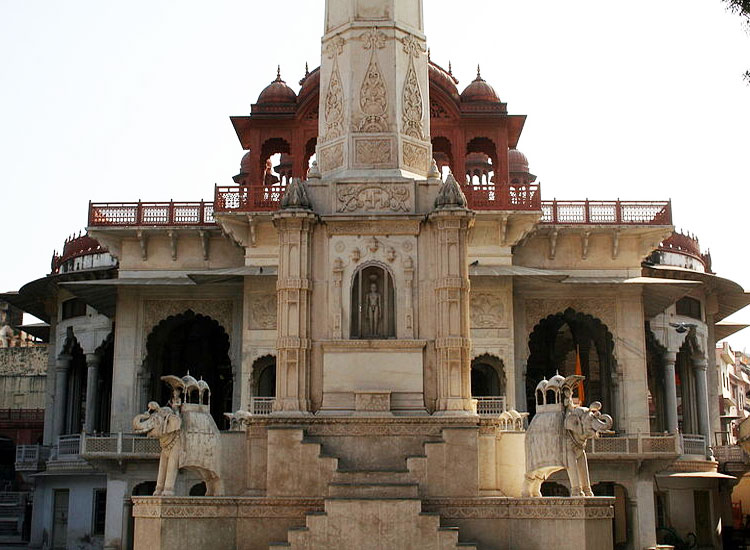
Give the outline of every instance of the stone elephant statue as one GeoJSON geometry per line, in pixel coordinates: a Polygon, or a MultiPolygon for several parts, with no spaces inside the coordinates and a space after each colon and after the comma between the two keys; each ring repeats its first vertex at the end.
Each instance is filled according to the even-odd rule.
{"type": "Polygon", "coordinates": [[[218,428],[210,413],[209,404],[182,402],[182,396],[189,402],[191,390],[190,379],[185,384],[184,392],[172,381],[181,379],[174,377],[162,377],[172,379],[169,383],[173,388],[173,396],[169,407],[161,407],[155,402],[150,402],[146,412],[138,415],[133,419],[132,426],[135,433],[144,433],[151,437],[159,439],[161,450],[158,475],[155,496],[174,496],[175,481],[179,470],[184,469],[196,472],[206,484],[206,496],[220,496],[224,494],[223,484],[219,474],[220,454],[220,436],[218,428]]]}
{"type": "Polygon", "coordinates": [[[527,431],[525,444],[526,458],[526,472],[521,495],[528,497],[541,497],[541,484],[552,474],[564,468],[567,472],[571,488],[571,497],[593,496],[590,480],[585,447],[588,440],[609,432],[614,422],[610,415],[601,413],[601,403],[593,402],[589,407],[579,406],[574,403],[572,397],[574,389],[583,380],[583,376],[572,376],[565,378],[558,375],[548,381],[544,380],[537,387],[536,413],[527,431]]]}

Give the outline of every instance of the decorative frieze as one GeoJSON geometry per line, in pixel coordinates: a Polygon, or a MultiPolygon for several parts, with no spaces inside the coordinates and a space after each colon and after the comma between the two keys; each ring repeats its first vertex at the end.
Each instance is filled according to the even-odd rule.
{"type": "Polygon", "coordinates": [[[427,147],[404,141],[402,146],[403,150],[403,161],[406,166],[415,170],[425,172],[429,169],[430,161],[430,155],[429,150],[427,147]]]}
{"type": "Polygon", "coordinates": [[[249,328],[255,330],[275,330],[277,322],[277,299],[274,292],[269,294],[253,294],[248,297],[249,319],[249,328]]]}
{"type": "Polygon", "coordinates": [[[393,160],[392,147],[392,143],[390,139],[384,139],[355,139],[355,160],[356,164],[368,166],[383,165],[391,164],[393,160]]]}
{"type": "Polygon", "coordinates": [[[371,212],[409,212],[413,209],[412,204],[412,193],[409,185],[389,184],[351,184],[347,185],[339,185],[336,190],[337,204],[337,213],[349,213],[358,211],[371,212]]]}
{"type": "Polygon", "coordinates": [[[501,328],[507,326],[506,315],[506,308],[505,303],[502,297],[496,294],[488,293],[471,293],[471,306],[470,311],[472,328],[484,329],[501,328]]]}
{"type": "Polygon", "coordinates": [[[319,152],[320,156],[320,162],[319,160],[320,169],[324,172],[329,172],[337,169],[343,166],[344,162],[344,142],[339,142],[327,147],[321,148],[319,152]]]}

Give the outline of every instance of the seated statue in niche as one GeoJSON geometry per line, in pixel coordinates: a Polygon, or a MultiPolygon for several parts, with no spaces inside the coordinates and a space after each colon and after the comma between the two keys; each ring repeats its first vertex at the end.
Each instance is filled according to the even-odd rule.
{"type": "Polygon", "coordinates": [[[376,338],[381,336],[380,328],[382,316],[382,296],[378,290],[377,279],[377,275],[370,275],[370,290],[366,296],[366,305],[368,328],[368,336],[376,338]]]}

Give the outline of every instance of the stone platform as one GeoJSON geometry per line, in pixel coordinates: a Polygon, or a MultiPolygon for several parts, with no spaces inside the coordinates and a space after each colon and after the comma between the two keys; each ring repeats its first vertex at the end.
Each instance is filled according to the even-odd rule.
{"type": "Polygon", "coordinates": [[[133,513],[136,521],[134,550],[178,550],[273,550],[302,548],[404,550],[416,548],[440,550],[460,548],[486,550],[546,550],[552,545],[558,550],[598,550],[611,547],[612,498],[455,498],[433,499],[378,497],[371,498],[331,497],[323,499],[247,497],[230,498],[212,497],[135,497],[133,513]]]}

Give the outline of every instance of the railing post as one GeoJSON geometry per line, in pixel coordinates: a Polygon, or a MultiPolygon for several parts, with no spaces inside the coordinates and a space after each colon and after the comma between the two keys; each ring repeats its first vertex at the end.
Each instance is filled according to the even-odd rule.
{"type": "Polygon", "coordinates": [[[142,206],[141,200],[139,198],[136,208],[136,225],[138,226],[142,225],[142,219],[143,215],[142,206]]]}
{"type": "Polygon", "coordinates": [[[590,222],[590,208],[589,199],[585,199],[584,212],[584,223],[589,224],[590,222]]]}
{"type": "Polygon", "coordinates": [[[198,220],[200,225],[204,225],[204,201],[202,198],[200,202],[199,220],[198,220]]]}
{"type": "Polygon", "coordinates": [[[557,202],[556,197],[554,200],[553,198],[552,211],[552,222],[553,224],[557,224],[558,220],[557,209],[557,202]]]}
{"type": "Polygon", "coordinates": [[[622,220],[622,207],[620,199],[618,198],[616,202],[615,220],[618,225],[621,224],[622,220]]]}
{"type": "Polygon", "coordinates": [[[168,222],[166,222],[170,225],[175,225],[174,220],[174,206],[173,201],[174,200],[170,199],[168,210],[168,222]]]}

